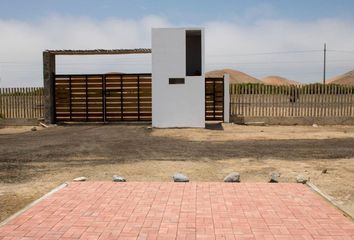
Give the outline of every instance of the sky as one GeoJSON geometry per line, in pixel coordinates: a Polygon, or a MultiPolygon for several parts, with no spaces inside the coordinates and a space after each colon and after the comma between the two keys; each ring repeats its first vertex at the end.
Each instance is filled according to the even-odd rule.
{"type": "MultiPolygon", "coordinates": [[[[13,87],[42,86],[42,51],[48,49],[95,49],[150,48],[150,32],[152,27],[183,27],[198,26],[205,28],[206,71],[227,68],[239,70],[258,78],[262,78],[271,75],[277,75],[305,83],[322,81],[323,71],[323,45],[327,42],[327,77],[332,77],[354,69],[354,0],[267,0],[220,0],[216,1],[198,0],[180,0],[176,1],[162,0],[131,0],[127,1],[109,0],[0,0],[0,87],[13,87]]],[[[147,72],[151,72],[151,55],[131,55],[127,56],[73,56],[57,57],[57,73],[63,73],[147,72]]]]}

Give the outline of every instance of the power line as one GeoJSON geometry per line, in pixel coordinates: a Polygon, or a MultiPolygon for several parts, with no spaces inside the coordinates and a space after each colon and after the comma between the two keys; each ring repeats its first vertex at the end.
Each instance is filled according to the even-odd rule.
{"type": "Polygon", "coordinates": [[[237,54],[223,54],[207,55],[207,57],[222,56],[246,56],[263,55],[273,55],[292,54],[307,53],[320,52],[323,50],[304,50],[300,51],[287,51],[269,52],[255,53],[237,54]]]}
{"type": "Polygon", "coordinates": [[[334,52],[345,53],[354,54],[354,51],[350,51],[340,50],[327,50],[327,52],[334,52]]]}
{"type": "MultiPolygon", "coordinates": [[[[148,59],[136,58],[138,59],[126,58],[118,58],[113,62],[102,62],[98,61],[94,62],[76,61],[63,63],[57,62],[57,67],[67,68],[67,66],[80,66],[78,67],[86,66],[90,66],[94,65],[98,67],[107,66],[136,66],[151,65],[151,61],[148,59]]],[[[205,63],[209,66],[226,65],[257,65],[280,64],[294,64],[313,63],[320,62],[317,60],[304,60],[302,61],[268,61],[246,62],[229,61],[217,62],[205,63]]],[[[206,57],[215,56],[248,56],[275,55],[307,53],[320,52],[324,50],[302,50],[300,51],[279,51],[258,53],[236,54],[230,54],[210,55],[206,57]]],[[[13,61],[4,61],[0,62],[0,64],[10,67],[22,66],[23,67],[40,67],[43,62],[33,61],[13,61]]],[[[354,59],[327,59],[326,62],[338,62],[349,63],[354,62],[354,59]]],[[[328,50],[327,48],[327,52],[352,53],[354,53],[354,51],[340,50],[328,50]]],[[[10,71],[7,68],[6,71],[10,71]]],[[[20,71],[24,71],[22,68],[20,71]]]]}
{"type": "Polygon", "coordinates": [[[326,82],[326,57],[327,47],[325,42],[324,47],[324,58],[323,73],[323,84],[327,83],[326,82]]]}
{"type": "MultiPolygon", "coordinates": [[[[321,52],[323,52],[323,50],[298,50],[296,51],[282,51],[266,52],[254,53],[236,54],[230,53],[232,54],[216,54],[208,55],[205,57],[214,57],[235,56],[249,56],[270,55],[279,55],[308,53],[321,52]]],[[[3,60],[5,61],[0,61],[0,64],[42,64],[42,62],[40,61],[9,61],[3,60]]],[[[124,60],[124,62],[130,62],[134,63],[138,61],[147,61],[150,59],[139,58],[133,59],[135,58],[129,58],[125,57],[125,58],[120,57],[116,59],[117,61],[124,60]]],[[[342,50],[333,50],[327,49],[327,53],[328,52],[351,53],[354,54],[354,51],[342,50]]],[[[66,64],[75,64],[80,63],[79,64],[83,63],[84,65],[84,62],[79,62],[75,61],[72,63],[63,63],[66,64]]],[[[88,65],[91,62],[87,62],[88,65]]],[[[56,64],[60,64],[62,63],[58,63],[56,64]]]]}
{"type": "MultiPolygon", "coordinates": [[[[306,61],[275,61],[257,62],[231,62],[233,61],[226,62],[208,63],[205,64],[208,65],[216,65],[231,64],[248,65],[253,65],[257,64],[261,65],[274,64],[274,63],[279,64],[294,64],[313,63],[318,63],[321,61],[317,60],[308,60],[306,61]]],[[[353,62],[354,64],[354,59],[350,59],[346,60],[342,59],[336,59],[334,60],[327,60],[327,62],[341,62],[345,63],[347,62],[351,63],[353,62]]]]}
{"type": "MultiPolygon", "coordinates": [[[[123,61],[118,61],[116,62],[86,62],[64,63],[57,63],[57,66],[93,66],[91,65],[100,66],[109,66],[130,65],[140,65],[151,64],[151,61],[129,62],[123,61]]],[[[271,64],[275,63],[280,64],[288,64],[315,63],[320,62],[317,60],[304,60],[300,61],[268,61],[248,62],[228,61],[209,63],[205,63],[208,64],[271,64]]],[[[5,64],[3,63],[1,64],[6,65],[10,67],[23,66],[25,67],[32,66],[40,67],[42,65],[40,63],[36,64],[30,63],[32,64],[16,63],[9,63],[5,64]]],[[[354,62],[354,59],[330,59],[326,61],[329,62],[354,62]]]]}

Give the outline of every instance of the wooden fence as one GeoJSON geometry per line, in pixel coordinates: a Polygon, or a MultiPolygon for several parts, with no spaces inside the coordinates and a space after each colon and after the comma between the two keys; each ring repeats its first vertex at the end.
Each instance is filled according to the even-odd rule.
{"type": "MultiPolygon", "coordinates": [[[[354,117],[354,87],[335,85],[325,85],[317,84],[294,86],[276,86],[257,84],[230,84],[230,116],[242,117],[354,117]]],[[[37,119],[43,117],[43,108],[44,104],[43,93],[43,88],[0,88],[0,118],[14,118],[37,119]]]]}
{"type": "Polygon", "coordinates": [[[0,118],[6,118],[4,119],[13,118],[34,119],[43,118],[43,107],[44,109],[43,102],[44,104],[43,97],[43,87],[32,87],[30,88],[0,88],[0,118]]]}
{"type": "Polygon", "coordinates": [[[332,85],[315,84],[294,86],[277,86],[258,84],[230,84],[230,115],[238,117],[354,117],[354,90],[352,86],[332,85]]]}

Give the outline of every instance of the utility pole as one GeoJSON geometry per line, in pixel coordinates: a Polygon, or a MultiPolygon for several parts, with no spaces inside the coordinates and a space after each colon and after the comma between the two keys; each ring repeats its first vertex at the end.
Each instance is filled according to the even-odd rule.
{"type": "Polygon", "coordinates": [[[1,62],[0,65],[0,89],[1,87],[1,79],[2,81],[1,76],[1,62]]]}
{"type": "Polygon", "coordinates": [[[327,83],[326,82],[326,51],[327,53],[326,46],[326,42],[324,45],[324,60],[323,75],[323,84],[327,83]]]}

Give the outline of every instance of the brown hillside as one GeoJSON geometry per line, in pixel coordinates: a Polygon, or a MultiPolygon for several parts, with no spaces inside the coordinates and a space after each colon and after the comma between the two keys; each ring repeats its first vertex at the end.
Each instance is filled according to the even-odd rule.
{"type": "Polygon", "coordinates": [[[104,73],[107,74],[126,74],[122,72],[106,72],[108,73],[104,73]]]}
{"type": "Polygon", "coordinates": [[[354,70],[353,70],[346,73],[332,78],[327,81],[327,83],[331,84],[335,84],[348,85],[354,86],[354,70]]]}
{"type": "Polygon", "coordinates": [[[242,72],[236,70],[230,69],[224,69],[220,70],[216,70],[212,71],[206,73],[206,77],[222,77],[224,73],[225,74],[229,74],[230,76],[230,83],[262,83],[260,80],[242,72]]]}
{"type": "Polygon", "coordinates": [[[292,80],[290,80],[286,78],[278,76],[269,76],[267,77],[266,77],[261,80],[264,84],[269,85],[300,85],[300,83],[292,80]]]}

